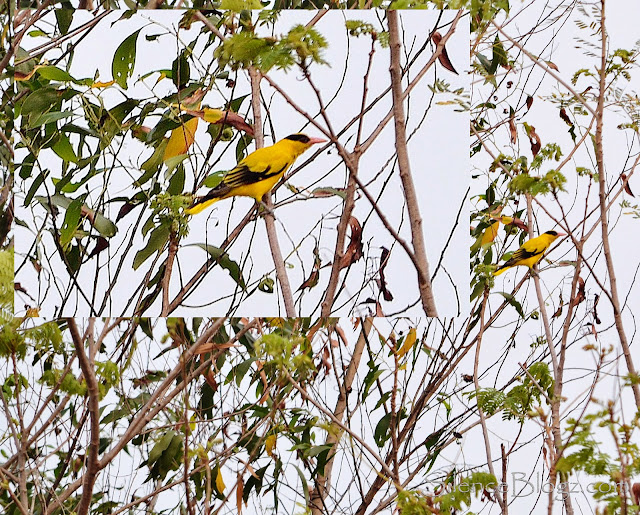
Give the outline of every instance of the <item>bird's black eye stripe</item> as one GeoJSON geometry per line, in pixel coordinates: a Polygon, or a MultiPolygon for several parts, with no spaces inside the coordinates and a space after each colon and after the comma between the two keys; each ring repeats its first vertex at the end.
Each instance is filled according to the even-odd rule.
{"type": "Polygon", "coordinates": [[[559,234],[555,231],[551,230],[552,231],[546,231],[545,235],[546,234],[548,234],[552,236],[556,236],[559,234]]]}
{"type": "Polygon", "coordinates": [[[285,139],[302,142],[303,143],[307,143],[311,140],[310,139],[307,135],[301,134],[294,134],[287,136],[285,139]]]}

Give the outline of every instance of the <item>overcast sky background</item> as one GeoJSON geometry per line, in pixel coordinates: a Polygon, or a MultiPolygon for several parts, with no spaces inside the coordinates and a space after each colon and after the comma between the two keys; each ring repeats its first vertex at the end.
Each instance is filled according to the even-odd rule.
{"type": "MultiPolygon", "coordinates": [[[[435,104],[452,99],[451,95],[431,96],[427,88],[436,75],[451,84],[451,89],[467,87],[468,27],[464,21],[448,43],[449,56],[461,74],[457,77],[439,66],[432,68],[407,102],[408,134],[414,133],[409,143],[412,171],[420,203],[432,274],[442,255],[442,267],[433,281],[439,314],[450,317],[468,309],[467,210],[461,206],[468,187],[467,113],[455,111],[456,106],[435,104]],[[423,114],[431,100],[434,104],[423,122],[423,114]],[[451,237],[451,231],[458,216],[458,227],[451,237]]],[[[154,70],[170,67],[178,52],[175,37],[165,36],[149,43],[144,37],[164,32],[163,26],[175,28],[180,18],[179,12],[141,12],[110,27],[120,15],[114,12],[78,45],[70,71],[75,77],[91,77],[98,73],[101,81],[111,80],[111,60],[116,48],[123,39],[141,27],[134,73],[126,93],[131,98],[149,98],[151,88],[158,97],[176,91],[168,79],[156,85],[157,73],[143,80],[137,79],[154,70]]],[[[330,11],[315,26],[330,41],[323,55],[331,66],[312,65],[311,74],[327,103],[335,95],[327,110],[335,130],[358,114],[362,97],[362,82],[371,45],[369,37],[346,38],[344,19],[365,20],[382,30],[379,13],[330,11]]],[[[340,205],[338,197],[289,202],[276,210],[279,239],[286,262],[293,291],[310,275],[316,236],[318,240],[322,265],[331,263],[340,205]]],[[[343,292],[334,306],[337,315],[366,314],[371,307],[362,301],[378,296],[378,286],[362,283],[378,269],[381,246],[391,248],[394,241],[372,211],[365,197],[357,202],[354,214],[363,224],[370,215],[363,237],[367,259],[353,266],[343,292]]],[[[221,201],[190,221],[190,233],[181,245],[200,243],[218,245],[252,205],[251,198],[221,201]]],[[[265,274],[275,278],[263,220],[258,220],[229,248],[229,256],[242,265],[251,290],[265,274]]],[[[397,244],[384,274],[395,300],[381,304],[384,313],[420,314],[415,268],[397,244]]],[[[226,271],[220,268],[211,272],[197,290],[174,315],[227,315],[237,287],[226,271]]],[[[394,132],[392,121],[360,162],[360,176],[374,196],[381,190],[394,155],[394,132]]],[[[328,148],[289,181],[298,188],[345,187],[345,166],[337,167],[337,151],[328,148]]],[[[275,135],[265,125],[266,144],[302,130],[315,137],[321,135],[262,81],[263,95],[269,104],[275,135]]],[[[139,167],[151,154],[151,150],[128,136],[107,185],[112,196],[126,195],[132,179],[139,177],[139,167]]],[[[40,302],[42,315],[57,314],[64,291],[57,290],[48,271],[38,275],[30,264],[20,267],[17,280],[40,302]]],[[[421,47],[439,14],[431,10],[401,13],[407,54],[421,47]]],[[[378,204],[406,241],[411,241],[408,221],[402,212],[402,187],[396,170],[378,204]]],[[[296,69],[286,73],[273,70],[268,74],[310,113],[318,110],[314,93],[296,69]]],[[[104,314],[131,314],[124,306],[151,263],[151,259],[135,272],[129,269],[116,284],[104,314]]],[[[234,315],[283,315],[285,310],[275,294],[257,292],[243,301],[234,315]]],[[[172,280],[173,295],[179,289],[178,273],[186,280],[204,263],[207,254],[198,247],[185,247],[178,254],[178,269],[172,280]]],[[[298,315],[317,315],[331,268],[325,267],[317,288],[294,294],[298,315]]],[[[369,83],[369,100],[374,98],[389,84],[388,51],[377,46],[369,83]]],[[[315,13],[291,10],[282,15],[273,33],[284,34],[297,23],[307,24],[315,13]]],[[[365,116],[365,137],[391,107],[386,98],[365,116]]],[[[17,267],[33,241],[33,233],[19,227],[16,235],[17,267]]],[[[118,223],[119,233],[111,242],[111,250],[128,244],[127,229],[137,215],[137,211],[118,223]]],[[[74,293],[62,312],[66,315],[88,315],[87,305],[78,294],[74,293]]],[[[42,217],[44,210],[37,204],[23,210],[19,195],[17,216],[27,221],[42,217]]],[[[194,147],[205,153],[209,141],[205,123],[200,123],[194,147]]],[[[95,264],[83,269],[78,282],[90,291],[95,278],[95,264]]],[[[40,159],[59,177],[60,161],[51,151],[43,151],[40,159]]],[[[202,103],[216,107],[223,105],[228,91],[210,92],[202,103]]],[[[227,170],[235,166],[235,143],[214,169],[227,170]]],[[[107,107],[125,100],[115,87],[101,93],[107,107]]],[[[233,95],[240,96],[250,92],[246,74],[240,73],[233,95]]],[[[54,274],[63,286],[68,283],[62,264],[54,255],[54,274]]],[[[192,40],[202,24],[194,23],[190,31],[180,31],[179,36],[184,45],[192,40]]],[[[279,188],[277,202],[296,200],[286,188],[279,188]]],[[[355,126],[340,140],[352,150],[355,126]]],[[[121,202],[108,207],[105,215],[114,221],[121,202]]],[[[411,78],[432,53],[428,51],[417,60],[411,78]]],[[[188,191],[194,182],[190,164],[186,162],[188,191]]],[[[26,38],[23,47],[41,44],[41,38],[26,38]]],[[[137,235],[132,246],[138,250],[146,243],[137,235]]],[[[100,194],[102,183],[94,181],[92,195],[100,194]]],[[[43,236],[45,248],[53,249],[50,235],[43,236]]],[[[248,98],[240,112],[251,117],[248,98]]],[[[102,277],[97,291],[104,292],[109,284],[102,277]]],[[[199,171],[202,165],[202,154],[192,158],[199,171]]],[[[299,158],[297,165],[303,164],[316,148],[299,158]]],[[[204,64],[212,57],[209,49],[200,58],[204,64]]],[[[76,12],[74,24],[90,15],[76,12]]],[[[441,26],[454,16],[447,12],[442,18],[441,26]]],[[[159,313],[159,300],[147,313],[159,313]]],[[[196,55],[203,51],[201,42],[195,48],[196,55]]],[[[55,51],[47,56],[51,61],[59,52],[55,51]]],[[[104,265],[106,251],[99,258],[104,265]]],[[[132,263],[133,253],[124,265],[132,263]]]]}

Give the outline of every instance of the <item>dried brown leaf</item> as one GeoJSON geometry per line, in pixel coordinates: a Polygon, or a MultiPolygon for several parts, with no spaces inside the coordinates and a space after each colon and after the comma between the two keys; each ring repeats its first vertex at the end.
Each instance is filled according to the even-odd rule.
{"type": "Polygon", "coordinates": [[[575,297],[572,302],[572,306],[574,307],[578,305],[585,300],[586,297],[585,292],[585,282],[583,278],[582,277],[578,277],[578,291],[575,297]]]}
{"type": "Polygon", "coordinates": [[[390,254],[389,250],[382,246],[382,252],[380,260],[379,277],[379,284],[381,292],[385,301],[393,301],[393,295],[388,289],[384,272],[388,262],[390,254]]]}
{"type": "Polygon", "coordinates": [[[325,345],[323,349],[322,357],[321,359],[325,374],[328,375],[331,371],[330,351],[328,347],[328,346],[325,345]]]}
{"type": "Polygon", "coordinates": [[[81,212],[82,216],[87,218],[90,222],[93,225],[95,221],[95,211],[89,209],[86,205],[82,205],[84,206],[81,206],[81,212]]]}
{"type": "Polygon", "coordinates": [[[521,219],[514,217],[513,218],[510,222],[509,225],[513,225],[517,227],[522,230],[527,230],[528,228],[526,224],[521,219]]]}
{"type": "Polygon", "coordinates": [[[539,152],[541,148],[541,140],[535,131],[535,127],[530,125],[528,128],[527,133],[530,141],[531,149],[534,159],[539,152]]]}
{"type": "Polygon", "coordinates": [[[351,230],[350,241],[348,246],[340,261],[339,266],[340,271],[361,259],[363,255],[362,230],[360,223],[355,217],[351,216],[349,220],[349,225],[351,230]]]}
{"type": "Polygon", "coordinates": [[[210,387],[211,387],[214,392],[218,390],[218,384],[216,380],[215,381],[215,376],[213,372],[212,367],[209,367],[206,373],[204,374],[205,380],[210,387]]]}
{"type": "Polygon", "coordinates": [[[556,71],[559,71],[559,69],[556,64],[551,61],[545,61],[548,67],[556,71]]]}
{"type": "MultiPolygon", "coordinates": [[[[446,69],[457,75],[459,74],[455,69],[449,57],[445,45],[442,49],[442,51],[438,58],[441,65],[446,69]]],[[[442,39],[442,36],[436,30],[432,35],[432,40],[434,44],[438,45],[442,39]]]]}
{"type": "Polygon", "coordinates": [[[632,491],[634,499],[634,503],[637,505],[640,505],[640,483],[634,483],[632,486],[632,491]]]}
{"type": "Polygon", "coordinates": [[[566,108],[562,107],[559,112],[559,115],[560,117],[567,125],[572,126],[573,126],[573,124],[571,120],[567,114],[565,109],[566,108]]]}
{"type": "Polygon", "coordinates": [[[14,285],[14,290],[20,292],[27,294],[28,294],[27,290],[22,286],[20,282],[15,282],[14,285]]]}
{"type": "Polygon", "coordinates": [[[595,320],[597,324],[601,324],[601,321],[598,315],[597,311],[597,307],[599,300],[600,296],[596,294],[594,299],[593,310],[593,315],[595,320]]]}
{"type": "Polygon", "coordinates": [[[635,198],[635,196],[629,186],[628,182],[628,178],[625,173],[621,173],[620,176],[623,182],[623,187],[626,193],[631,196],[635,198]]]}
{"type": "Polygon", "coordinates": [[[517,142],[517,130],[514,117],[512,114],[509,119],[510,140],[513,145],[517,142]]]}
{"type": "Polygon", "coordinates": [[[318,283],[320,273],[321,263],[318,246],[316,245],[314,248],[314,263],[313,268],[309,276],[302,284],[297,291],[305,290],[303,288],[307,288],[311,289],[317,285],[318,283]]]}
{"type": "Polygon", "coordinates": [[[243,503],[243,498],[244,482],[241,474],[239,472],[237,476],[236,489],[236,506],[238,515],[242,515],[243,503]]]}
{"type": "Polygon", "coordinates": [[[534,99],[532,96],[528,96],[526,100],[527,111],[528,109],[529,111],[533,103],[534,99]]]}
{"type": "Polygon", "coordinates": [[[96,241],[96,244],[92,251],[90,252],[89,257],[92,257],[98,254],[104,250],[109,247],[109,242],[106,238],[102,237],[98,237],[96,241]]]}
{"type": "MultiPolygon", "coordinates": [[[[218,119],[210,123],[232,126],[238,130],[241,130],[254,137],[254,129],[238,114],[231,111],[222,111],[222,116],[218,119]]],[[[184,112],[189,115],[200,118],[207,121],[206,116],[207,110],[197,110],[185,109],[184,112]]]]}
{"type": "Polygon", "coordinates": [[[138,204],[133,203],[129,202],[125,202],[121,207],[116,218],[116,222],[118,221],[125,216],[135,208],[138,204]]]}
{"type": "Polygon", "coordinates": [[[334,329],[339,336],[342,341],[345,345],[348,345],[348,340],[344,331],[337,323],[334,328],[334,329]]]}

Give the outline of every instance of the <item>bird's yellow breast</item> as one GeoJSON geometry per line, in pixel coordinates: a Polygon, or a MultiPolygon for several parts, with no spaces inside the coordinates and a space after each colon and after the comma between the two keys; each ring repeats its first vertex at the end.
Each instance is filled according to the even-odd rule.
{"type": "Polygon", "coordinates": [[[260,202],[263,196],[272,189],[282,176],[282,174],[280,174],[252,184],[235,187],[226,195],[220,198],[228,198],[232,196],[245,196],[254,198],[256,201],[260,202]]]}

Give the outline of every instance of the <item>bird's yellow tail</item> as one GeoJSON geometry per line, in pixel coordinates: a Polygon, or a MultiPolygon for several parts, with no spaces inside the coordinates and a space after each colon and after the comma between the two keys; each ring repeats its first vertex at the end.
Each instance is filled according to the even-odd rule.
{"type": "Polygon", "coordinates": [[[185,213],[189,215],[194,215],[199,213],[205,209],[212,204],[221,199],[217,198],[209,198],[203,197],[196,200],[193,205],[186,209],[185,208],[185,213]]]}
{"type": "Polygon", "coordinates": [[[503,267],[496,269],[493,273],[494,276],[497,276],[501,274],[506,271],[506,270],[511,267],[503,267]]]}

